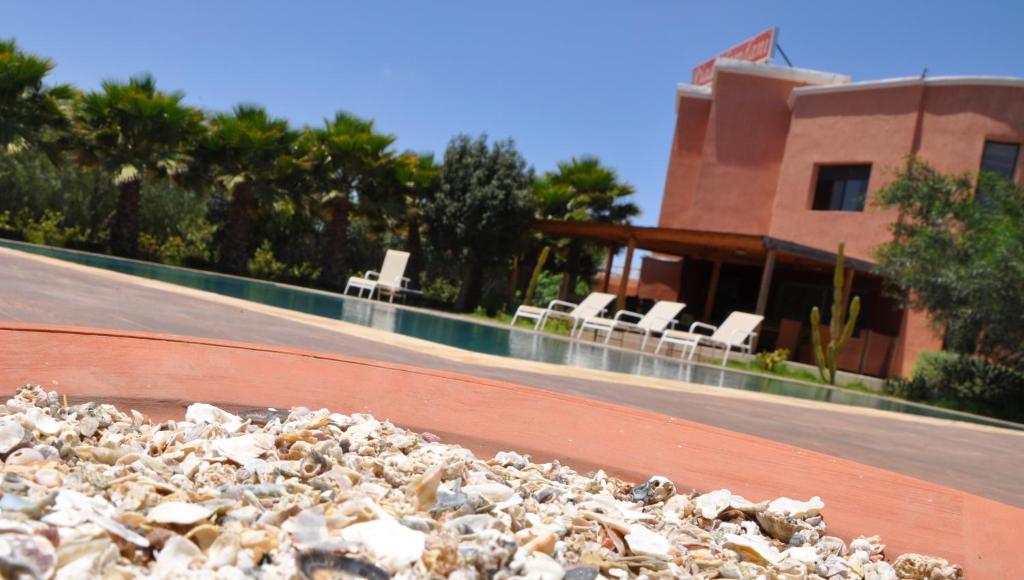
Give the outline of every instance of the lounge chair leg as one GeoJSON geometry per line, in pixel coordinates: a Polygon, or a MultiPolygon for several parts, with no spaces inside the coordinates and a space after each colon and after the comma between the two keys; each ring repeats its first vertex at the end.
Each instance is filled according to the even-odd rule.
{"type": "MultiPolygon", "coordinates": [[[[649,330],[645,330],[644,336],[641,343],[641,351],[644,351],[649,338],[650,334],[649,330]]],[[[624,343],[624,339],[623,337],[623,341],[624,343]]]]}

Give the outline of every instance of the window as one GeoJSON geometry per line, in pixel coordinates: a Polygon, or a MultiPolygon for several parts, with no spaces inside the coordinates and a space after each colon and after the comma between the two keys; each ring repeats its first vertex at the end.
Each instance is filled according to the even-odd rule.
{"type": "Polygon", "coordinates": [[[871,169],[870,163],[862,165],[835,165],[819,166],[812,209],[817,210],[844,211],[863,211],[865,204],[868,185],[871,169]]]}
{"type": "Polygon", "coordinates": [[[1020,144],[990,141],[986,141],[984,147],[981,168],[981,172],[991,172],[1012,180],[1014,177],[1020,144]]]}

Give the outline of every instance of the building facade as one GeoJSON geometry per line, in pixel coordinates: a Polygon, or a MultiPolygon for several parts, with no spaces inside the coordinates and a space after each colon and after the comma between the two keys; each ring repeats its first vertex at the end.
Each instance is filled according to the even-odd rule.
{"type": "MultiPolygon", "coordinates": [[[[909,373],[918,352],[941,349],[941,338],[930,327],[924,312],[904,312],[870,268],[874,249],[891,238],[890,227],[895,215],[872,204],[874,194],[892,180],[909,155],[916,155],[944,173],[993,171],[1021,182],[1024,166],[1019,160],[1024,134],[1024,79],[978,77],[912,78],[853,83],[843,75],[721,59],[717,60],[711,86],[679,85],[676,97],[676,125],[657,231],[661,237],[692,235],[695,243],[644,260],[637,294],[643,299],[683,299],[694,318],[718,322],[731,310],[758,310],[766,314],[763,345],[790,348],[794,359],[810,362],[808,314],[812,306],[829,307],[832,270],[826,260],[842,241],[852,262],[850,293],[861,296],[863,315],[840,367],[879,376],[909,373]],[[741,249],[738,240],[762,239],[764,253],[741,249]]],[[[633,237],[652,238],[652,232],[633,232],[633,237]]]]}

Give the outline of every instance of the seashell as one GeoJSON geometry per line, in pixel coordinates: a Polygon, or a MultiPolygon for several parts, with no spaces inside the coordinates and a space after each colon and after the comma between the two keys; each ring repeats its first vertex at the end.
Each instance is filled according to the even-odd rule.
{"type": "Polygon", "coordinates": [[[600,572],[599,569],[583,566],[579,566],[566,570],[562,580],[593,580],[597,578],[600,572]]]}
{"type": "Polygon", "coordinates": [[[62,541],[57,551],[58,570],[56,575],[56,579],[94,578],[104,576],[107,570],[116,563],[120,555],[117,547],[108,537],[99,537],[80,540],[62,541]]]}
{"type": "Polygon", "coordinates": [[[377,557],[385,566],[397,568],[414,563],[421,559],[425,546],[425,535],[421,532],[406,528],[393,519],[382,519],[354,524],[343,529],[341,535],[344,540],[363,545],[377,557]]]}
{"type": "Polygon", "coordinates": [[[206,559],[204,555],[195,544],[181,536],[175,535],[167,540],[162,548],[156,555],[153,573],[159,577],[165,577],[178,575],[192,568],[193,564],[201,562],[206,559]]]}
{"type": "Polygon", "coordinates": [[[223,532],[223,529],[219,526],[211,524],[202,524],[195,527],[183,536],[194,543],[199,549],[205,553],[223,532]]]}
{"type": "Polygon", "coordinates": [[[0,422],[0,454],[6,454],[25,442],[28,434],[18,421],[8,419],[0,422]]]}
{"type": "Polygon", "coordinates": [[[804,518],[816,515],[824,508],[824,504],[819,496],[814,496],[810,500],[803,502],[784,497],[776,499],[770,502],[767,507],[767,511],[774,514],[787,515],[794,518],[804,518]]]}
{"type": "Polygon", "coordinates": [[[755,563],[761,565],[775,565],[783,559],[778,550],[771,546],[767,541],[748,536],[742,536],[734,534],[725,534],[725,538],[724,547],[732,550],[738,553],[743,560],[755,563]]]}
{"type": "Polygon", "coordinates": [[[529,456],[525,456],[511,451],[503,451],[496,454],[493,462],[504,467],[511,467],[520,470],[524,469],[529,465],[530,461],[529,456]]]}
{"type": "Polygon", "coordinates": [[[317,476],[330,467],[325,457],[315,450],[311,450],[300,462],[299,471],[302,476],[308,478],[317,476]]]}
{"type": "Polygon", "coordinates": [[[628,533],[625,534],[624,539],[629,548],[630,552],[634,554],[656,556],[667,556],[672,546],[666,538],[642,525],[638,524],[632,524],[628,526],[628,533]]]}
{"type": "Polygon", "coordinates": [[[439,485],[442,480],[443,470],[440,466],[436,466],[425,473],[410,484],[409,490],[415,498],[418,510],[430,510],[437,502],[437,490],[439,485]]]}
{"type": "Polygon", "coordinates": [[[386,571],[367,561],[352,557],[332,553],[320,550],[312,550],[296,554],[296,565],[302,578],[311,580],[317,578],[323,577],[362,578],[368,580],[389,580],[390,574],[386,571]]]}
{"type": "Polygon", "coordinates": [[[958,565],[952,565],[946,560],[941,558],[911,553],[899,555],[891,566],[898,578],[918,578],[932,580],[954,580],[963,578],[963,570],[958,565]]]}
{"type": "Polygon", "coordinates": [[[755,517],[768,536],[785,543],[789,543],[794,534],[799,530],[809,528],[806,524],[799,520],[769,511],[757,513],[755,517]]]}
{"type": "Polygon", "coordinates": [[[239,535],[233,532],[224,532],[219,535],[208,548],[207,553],[208,563],[212,568],[216,569],[223,566],[233,566],[237,563],[238,553],[241,548],[241,540],[239,535]]]}
{"type": "Polygon", "coordinates": [[[191,525],[209,518],[214,512],[210,508],[197,504],[175,501],[169,501],[157,505],[150,509],[147,515],[149,521],[162,524],[191,525]]]}
{"type": "Polygon", "coordinates": [[[213,451],[242,466],[246,466],[256,461],[274,448],[274,437],[268,434],[260,433],[256,433],[215,440],[210,444],[213,451]]]}
{"type": "Polygon", "coordinates": [[[528,578],[538,580],[561,580],[564,576],[565,572],[561,565],[556,561],[546,554],[537,552],[531,555],[526,561],[524,568],[524,575],[528,578]]]}
{"type": "Polygon", "coordinates": [[[475,497],[483,499],[491,503],[495,503],[504,501],[510,498],[514,493],[513,489],[503,484],[497,483],[483,483],[485,484],[469,485],[462,487],[462,492],[469,497],[475,497]]]}
{"type": "Polygon", "coordinates": [[[718,515],[729,506],[733,495],[727,489],[722,489],[697,496],[694,500],[695,511],[702,517],[709,520],[715,519],[718,515]]]}
{"type": "Polygon", "coordinates": [[[235,433],[242,427],[242,418],[221,409],[215,406],[203,403],[193,403],[188,406],[185,415],[185,420],[197,424],[211,424],[221,426],[227,433],[235,433]]]}
{"type": "Polygon", "coordinates": [[[281,526],[283,530],[291,535],[295,544],[300,547],[321,542],[327,539],[327,529],[322,506],[317,506],[302,511],[290,518],[281,526]]]}
{"type": "Polygon", "coordinates": [[[648,505],[655,503],[663,502],[675,495],[676,491],[674,483],[670,480],[662,476],[654,476],[642,485],[632,488],[629,495],[631,501],[642,503],[648,505]]]}
{"type": "Polygon", "coordinates": [[[6,466],[23,465],[30,465],[38,463],[42,463],[44,459],[43,455],[34,449],[30,448],[20,448],[9,454],[5,461],[6,466]]]}
{"type": "Polygon", "coordinates": [[[87,438],[93,436],[99,428],[99,420],[91,416],[85,416],[78,423],[78,431],[81,436],[87,438]]]}
{"type": "Polygon", "coordinates": [[[15,534],[1,534],[0,539],[0,570],[5,578],[18,577],[22,574],[26,574],[34,578],[48,578],[52,574],[57,562],[57,553],[52,543],[44,537],[37,535],[15,534]]]}
{"type": "Polygon", "coordinates": [[[128,449],[113,449],[105,447],[89,446],[79,446],[74,448],[75,454],[81,459],[92,462],[101,463],[107,465],[115,465],[120,458],[128,453],[128,449]]]}

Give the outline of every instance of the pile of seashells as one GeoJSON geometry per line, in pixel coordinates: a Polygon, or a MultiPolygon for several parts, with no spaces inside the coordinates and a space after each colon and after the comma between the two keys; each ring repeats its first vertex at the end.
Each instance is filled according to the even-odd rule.
{"type": "Polygon", "coordinates": [[[183,421],[154,424],[136,411],[126,414],[109,405],[91,403],[70,406],[55,393],[26,385],[0,409],[0,450],[4,472],[0,502],[0,573],[4,578],[161,577],[248,578],[523,578],[579,580],[636,577],[750,578],[961,578],[961,569],[940,559],[906,553],[887,564],[879,537],[860,537],[848,543],[826,534],[820,498],[752,503],[723,489],[699,495],[678,493],[672,481],[658,476],[635,488],[600,472],[586,477],[559,463],[533,464],[528,457],[506,451],[485,462],[459,446],[441,444],[435,436],[407,431],[370,417],[296,408],[288,412],[261,410],[236,415],[206,404],[191,404],[183,421]]]}

